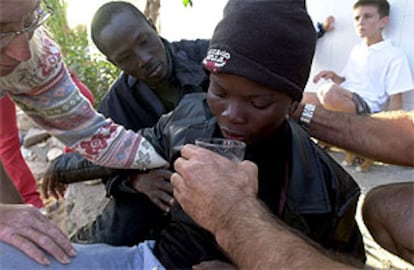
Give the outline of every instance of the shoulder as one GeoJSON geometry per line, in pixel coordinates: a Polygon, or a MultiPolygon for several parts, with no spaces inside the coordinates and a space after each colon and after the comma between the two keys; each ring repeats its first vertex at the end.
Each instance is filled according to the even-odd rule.
{"type": "Polygon", "coordinates": [[[193,40],[181,39],[183,40],[173,42],[171,43],[174,47],[182,49],[191,48],[198,48],[202,49],[204,48],[207,50],[209,44],[209,40],[203,39],[199,39],[193,40]]]}
{"type": "Polygon", "coordinates": [[[189,115],[197,114],[197,112],[204,111],[206,110],[205,105],[206,107],[206,93],[189,93],[191,94],[186,94],[181,100],[174,111],[183,112],[184,112],[189,115]]]}
{"type": "Polygon", "coordinates": [[[388,55],[395,57],[401,58],[405,58],[406,56],[403,50],[397,46],[393,44],[390,40],[384,40],[381,47],[388,55]]]}
{"type": "Polygon", "coordinates": [[[183,127],[187,128],[192,126],[196,126],[200,124],[205,124],[205,122],[213,116],[209,109],[206,100],[206,93],[191,93],[185,95],[181,100],[175,109],[166,115],[162,116],[164,124],[165,123],[173,124],[174,127],[183,127]]]}

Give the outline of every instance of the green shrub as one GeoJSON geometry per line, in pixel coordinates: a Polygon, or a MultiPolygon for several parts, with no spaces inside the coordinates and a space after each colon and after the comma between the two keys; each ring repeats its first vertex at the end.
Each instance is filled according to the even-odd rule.
{"type": "Polygon", "coordinates": [[[69,69],[77,75],[80,79],[93,93],[95,98],[95,107],[97,107],[108,90],[111,84],[118,75],[119,71],[115,66],[103,59],[99,55],[92,52],[85,25],[80,25],[73,29],[69,29],[66,13],[67,8],[64,0],[49,0],[48,3],[55,11],[55,15],[47,22],[48,29],[54,39],[59,45],[62,51],[63,58],[69,69]]]}

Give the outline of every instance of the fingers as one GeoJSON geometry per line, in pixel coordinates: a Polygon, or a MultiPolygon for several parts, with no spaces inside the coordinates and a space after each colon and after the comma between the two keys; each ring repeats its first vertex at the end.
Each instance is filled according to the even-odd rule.
{"type": "Polygon", "coordinates": [[[164,192],[158,192],[158,193],[150,198],[153,202],[155,204],[161,209],[165,212],[169,212],[174,202],[174,198],[169,194],[164,192]]]}
{"type": "Polygon", "coordinates": [[[66,236],[58,227],[58,226],[50,221],[35,208],[23,207],[15,207],[8,210],[6,208],[3,213],[8,216],[8,219],[0,225],[1,232],[0,235],[1,240],[12,245],[21,250],[40,264],[46,265],[50,263],[44,252],[47,252],[54,257],[60,262],[65,264],[69,263],[70,257],[76,255],[76,251],[75,250],[66,236]]]}
{"type": "Polygon", "coordinates": [[[42,185],[42,192],[45,198],[46,199],[47,199],[51,196],[52,196],[58,200],[63,197],[66,190],[67,185],[59,182],[57,179],[49,175],[45,175],[42,185]]]}
{"type": "Polygon", "coordinates": [[[171,177],[172,171],[167,169],[154,169],[156,170],[152,170],[149,174],[153,176],[154,177],[159,177],[157,178],[161,177],[165,179],[169,179],[171,177]]]}
{"type": "Polygon", "coordinates": [[[316,83],[320,80],[321,76],[321,72],[318,73],[318,74],[314,76],[313,81],[313,83],[316,83]]]}
{"type": "Polygon", "coordinates": [[[45,176],[43,178],[41,189],[42,189],[42,193],[46,200],[47,199],[49,198],[48,186],[49,184],[49,178],[45,176]]]}
{"type": "Polygon", "coordinates": [[[250,161],[246,160],[244,160],[239,164],[240,168],[244,170],[249,176],[249,178],[258,178],[258,168],[256,164],[250,161]]]}
{"type": "Polygon", "coordinates": [[[11,244],[22,250],[31,257],[43,264],[48,261],[44,254],[39,248],[40,247],[58,260],[60,263],[65,264],[69,263],[70,261],[68,254],[58,245],[54,241],[50,235],[42,233],[32,228],[33,229],[27,229],[23,232],[20,232],[20,235],[14,235],[11,241],[11,244]]]}
{"type": "Polygon", "coordinates": [[[13,238],[8,241],[4,240],[7,243],[15,247],[23,252],[28,256],[33,259],[38,263],[44,265],[49,265],[50,263],[49,259],[45,256],[44,252],[41,251],[37,246],[27,239],[16,234],[13,238]]]}
{"type": "Polygon", "coordinates": [[[62,263],[69,263],[69,256],[73,256],[76,255],[76,252],[72,245],[65,234],[61,231],[57,225],[51,222],[44,216],[36,211],[35,217],[31,223],[29,229],[25,229],[21,234],[27,239],[31,240],[46,251],[53,256],[62,263]]]}

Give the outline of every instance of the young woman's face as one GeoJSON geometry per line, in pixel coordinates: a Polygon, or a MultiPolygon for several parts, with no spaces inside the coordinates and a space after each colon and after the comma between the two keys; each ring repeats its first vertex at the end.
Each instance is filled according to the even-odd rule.
{"type": "Polygon", "coordinates": [[[236,75],[226,74],[210,74],[210,85],[208,91],[207,102],[212,112],[215,116],[222,133],[225,138],[236,139],[244,142],[247,144],[253,144],[265,137],[269,136],[277,130],[284,120],[295,104],[290,97],[283,93],[268,88],[255,82],[236,75]]]}

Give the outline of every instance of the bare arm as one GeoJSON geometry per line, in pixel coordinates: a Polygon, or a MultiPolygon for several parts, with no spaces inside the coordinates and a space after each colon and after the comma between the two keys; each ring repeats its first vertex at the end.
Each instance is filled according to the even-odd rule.
{"type": "MultiPolygon", "coordinates": [[[[397,111],[385,112],[364,116],[347,113],[329,111],[318,106],[315,110],[309,128],[309,134],[316,138],[373,159],[387,163],[405,166],[414,166],[414,112],[397,111]]],[[[294,118],[297,119],[303,109],[303,103],[298,110],[300,113],[295,113],[294,118]]]]}
{"type": "Polygon", "coordinates": [[[316,248],[313,244],[300,237],[298,233],[292,230],[272,216],[268,210],[256,199],[250,197],[240,201],[226,216],[224,220],[216,228],[215,235],[219,244],[230,256],[237,264],[240,268],[247,269],[272,269],[279,265],[281,268],[298,269],[304,269],[308,268],[317,269],[356,269],[351,266],[340,263],[325,255],[320,248],[316,248]]]}
{"type": "Polygon", "coordinates": [[[174,189],[174,195],[184,209],[195,221],[215,235],[219,244],[239,268],[252,269],[296,268],[303,269],[351,269],[352,267],[339,263],[323,253],[312,244],[306,241],[295,232],[287,228],[283,223],[278,221],[270,213],[256,198],[258,173],[257,167],[254,163],[247,161],[237,164],[208,150],[191,145],[186,145],[181,149],[182,157],[175,162],[176,173],[171,178],[174,189]]]}

